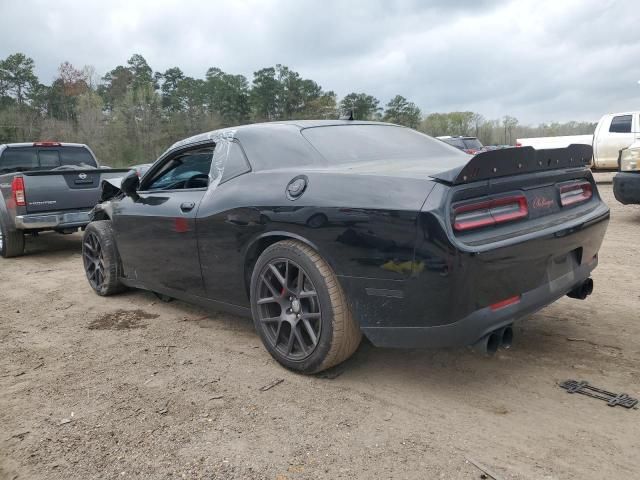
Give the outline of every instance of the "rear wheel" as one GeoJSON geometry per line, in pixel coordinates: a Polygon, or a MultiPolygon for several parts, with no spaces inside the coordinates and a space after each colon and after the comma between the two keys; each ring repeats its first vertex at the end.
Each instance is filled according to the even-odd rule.
{"type": "Polygon", "coordinates": [[[0,255],[5,258],[15,257],[23,254],[24,252],[25,240],[23,232],[19,230],[10,231],[6,222],[0,218],[0,255]]]}
{"type": "Polygon", "coordinates": [[[122,291],[125,287],[120,283],[121,267],[111,223],[109,220],[93,221],[86,228],[83,236],[82,255],[85,272],[90,285],[100,296],[108,296],[122,291]]]}
{"type": "Polygon", "coordinates": [[[254,267],[251,283],[251,307],[255,326],[266,348],[279,363],[290,369],[304,373],[315,373],[338,364],[350,357],[357,348],[362,337],[357,323],[352,316],[343,291],[333,271],[317,252],[301,242],[288,240],[273,244],[262,253],[254,267]]]}

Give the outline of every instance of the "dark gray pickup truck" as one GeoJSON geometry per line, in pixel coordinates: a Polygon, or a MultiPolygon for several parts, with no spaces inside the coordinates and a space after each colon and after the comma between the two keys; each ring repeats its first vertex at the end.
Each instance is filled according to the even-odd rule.
{"type": "Polygon", "coordinates": [[[85,227],[89,222],[89,212],[100,198],[102,180],[115,177],[121,177],[127,169],[101,168],[90,148],[81,144],[49,142],[0,144],[0,255],[5,258],[20,255],[24,252],[24,234],[51,230],[61,233],[71,233],[85,227]]]}

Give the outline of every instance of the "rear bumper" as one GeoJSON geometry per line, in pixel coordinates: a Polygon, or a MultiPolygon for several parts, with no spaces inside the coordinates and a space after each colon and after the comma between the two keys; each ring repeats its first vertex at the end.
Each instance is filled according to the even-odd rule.
{"type": "Polygon", "coordinates": [[[86,226],[90,222],[89,215],[90,210],[85,211],[63,212],[54,212],[43,214],[31,214],[19,215],[15,217],[15,223],[18,230],[62,229],[75,228],[86,226]]]}
{"type": "Polygon", "coordinates": [[[451,347],[471,345],[491,331],[514,322],[554,302],[585,281],[597,265],[597,255],[604,237],[609,218],[609,209],[601,202],[596,209],[581,217],[534,233],[515,243],[505,244],[482,251],[461,251],[450,243],[435,218],[427,217],[421,223],[422,235],[417,245],[413,273],[409,279],[395,281],[369,278],[339,277],[362,331],[374,345],[400,348],[451,347]],[[503,301],[518,298],[517,302],[502,306],[503,301]]]}
{"type": "Polygon", "coordinates": [[[630,172],[620,172],[613,177],[613,189],[615,197],[621,204],[640,204],[640,172],[636,173],[630,172]]]}
{"type": "Polygon", "coordinates": [[[445,325],[422,327],[366,327],[361,330],[375,346],[395,348],[433,348],[454,347],[471,345],[490,332],[499,328],[503,327],[534,313],[562,297],[586,280],[597,264],[596,258],[592,264],[580,266],[576,269],[535,289],[522,294],[518,303],[494,310],[489,306],[476,311],[456,322],[445,325]]]}

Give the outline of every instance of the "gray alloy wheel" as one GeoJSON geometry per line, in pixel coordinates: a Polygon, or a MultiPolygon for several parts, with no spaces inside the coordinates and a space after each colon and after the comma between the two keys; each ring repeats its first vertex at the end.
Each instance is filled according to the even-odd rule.
{"type": "Polygon", "coordinates": [[[103,286],[105,278],[105,274],[104,259],[100,242],[96,234],[90,231],[85,237],[83,241],[83,257],[86,275],[92,288],[97,291],[101,290],[103,286]]]}
{"type": "Polygon", "coordinates": [[[352,315],[343,291],[332,269],[318,253],[309,246],[294,240],[286,240],[275,243],[267,248],[258,259],[252,273],[250,295],[254,324],[267,350],[279,363],[289,369],[303,373],[315,373],[334,366],[350,357],[357,348],[361,339],[359,325],[352,315]]]}
{"type": "Polygon", "coordinates": [[[311,355],[317,346],[322,326],[320,319],[322,314],[317,292],[308,275],[300,265],[286,258],[278,258],[268,262],[262,269],[260,273],[260,282],[256,301],[259,321],[263,326],[265,336],[273,349],[277,350],[280,354],[292,360],[300,361],[311,355]]]}
{"type": "Polygon", "coordinates": [[[121,267],[110,220],[94,221],[88,225],[83,236],[82,251],[83,263],[86,275],[90,285],[98,295],[107,296],[122,291],[125,287],[120,283],[121,267]]]}

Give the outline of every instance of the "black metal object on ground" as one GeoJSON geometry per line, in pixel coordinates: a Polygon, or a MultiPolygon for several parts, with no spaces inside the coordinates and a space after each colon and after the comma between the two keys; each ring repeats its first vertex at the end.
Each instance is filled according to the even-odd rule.
{"type": "Polygon", "coordinates": [[[638,400],[624,393],[617,394],[589,385],[589,383],[585,381],[578,381],[570,379],[560,383],[560,387],[566,389],[568,393],[579,393],[594,398],[606,401],[609,406],[613,407],[619,405],[628,408],[634,408],[638,404],[638,400]]]}

